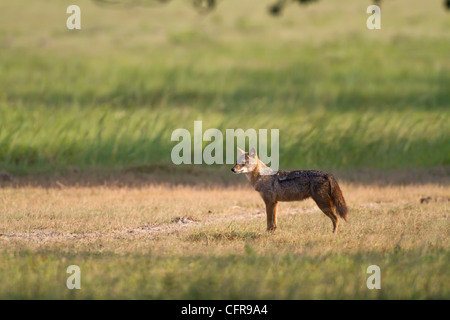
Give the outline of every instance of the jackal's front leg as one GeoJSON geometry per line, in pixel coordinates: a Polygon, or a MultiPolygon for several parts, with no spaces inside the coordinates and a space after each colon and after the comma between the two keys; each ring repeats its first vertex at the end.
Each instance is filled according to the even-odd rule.
{"type": "Polygon", "coordinates": [[[271,232],[275,231],[275,230],[277,226],[277,207],[278,203],[276,202],[272,202],[266,201],[265,204],[266,204],[267,224],[267,231],[271,231],[271,232]]]}

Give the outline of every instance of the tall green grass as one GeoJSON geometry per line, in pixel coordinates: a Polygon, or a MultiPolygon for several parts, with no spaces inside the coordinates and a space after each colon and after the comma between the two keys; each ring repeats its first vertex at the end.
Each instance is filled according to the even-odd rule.
{"type": "MultiPolygon", "coordinates": [[[[303,61],[296,61],[293,52],[286,51],[293,61],[291,67],[231,68],[190,62],[185,66],[152,67],[130,62],[77,59],[66,61],[62,58],[32,57],[3,53],[1,70],[0,133],[0,166],[13,172],[44,171],[72,166],[89,167],[119,167],[155,163],[170,163],[170,152],[175,143],[170,141],[171,132],[178,128],[187,128],[193,135],[193,120],[203,120],[203,129],[218,128],[224,132],[228,128],[280,129],[280,164],[284,167],[318,167],[341,168],[367,167],[388,168],[446,165],[450,163],[449,91],[444,86],[449,82],[448,75],[442,72],[416,73],[408,70],[408,65],[386,74],[374,67],[364,68],[364,61],[344,72],[345,61],[325,70],[321,69],[321,61],[313,58],[314,54],[301,56],[303,61]]],[[[345,49],[349,57],[359,55],[358,46],[345,49]]],[[[379,48],[374,43],[374,50],[388,51],[389,47],[379,48]]],[[[275,49],[273,55],[281,55],[275,49]]],[[[318,48],[316,54],[324,49],[318,48]]]]}
{"type": "MultiPolygon", "coordinates": [[[[187,13],[191,26],[168,25],[162,42],[156,35],[146,40],[153,27],[144,23],[145,16],[138,15],[135,20],[113,20],[116,15],[124,15],[128,12],[113,12],[84,3],[86,28],[77,33],[69,33],[54,16],[41,26],[43,44],[40,48],[33,30],[24,31],[21,25],[12,21],[8,27],[2,24],[0,38],[8,49],[0,51],[0,168],[16,173],[59,170],[70,166],[115,168],[156,163],[171,165],[170,152],[175,143],[170,141],[171,131],[183,127],[193,132],[193,120],[203,120],[203,128],[280,129],[280,165],[284,168],[350,168],[363,167],[386,168],[450,165],[450,67],[448,62],[449,42],[439,36],[410,34],[402,31],[393,34],[373,33],[358,29],[331,39],[318,32],[317,39],[299,41],[293,32],[301,22],[292,20],[267,20],[271,28],[266,27],[260,20],[249,18],[244,29],[241,22],[232,23],[233,14],[219,11],[206,21],[197,22],[187,13]],[[288,39],[273,37],[275,32],[291,32],[288,39]],[[90,12],[104,13],[98,22],[89,17],[90,12]],[[14,32],[18,37],[11,40],[9,36],[14,32]]],[[[437,33],[446,24],[440,15],[432,27],[437,33]]],[[[346,15],[329,21],[341,27],[346,15]]],[[[6,7],[11,11],[20,8],[10,4],[6,7]]],[[[325,16],[330,9],[323,6],[325,16]]]]}
{"type": "Polygon", "coordinates": [[[102,254],[57,255],[51,252],[32,253],[25,251],[18,253],[1,253],[0,268],[3,277],[0,286],[0,298],[9,299],[297,299],[447,299],[449,294],[447,284],[449,275],[447,269],[449,253],[439,249],[432,249],[421,252],[394,252],[384,253],[376,252],[347,255],[329,254],[317,257],[290,254],[272,255],[259,255],[252,253],[247,248],[247,253],[240,255],[208,256],[193,256],[185,257],[175,256],[129,255],[125,256],[102,254]],[[367,267],[375,263],[381,266],[381,290],[369,290],[366,285],[368,276],[367,267]],[[71,275],[66,273],[67,267],[72,264],[79,265],[81,272],[81,290],[69,290],[66,286],[66,279],[71,275]]]}

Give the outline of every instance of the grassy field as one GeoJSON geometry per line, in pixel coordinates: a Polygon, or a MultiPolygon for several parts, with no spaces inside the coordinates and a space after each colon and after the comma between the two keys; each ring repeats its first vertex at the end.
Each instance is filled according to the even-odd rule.
{"type": "Polygon", "coordinates": [[[103,7],[86,0],[77,2],[82,11],[82,30],[72,31],[65,27],[67,2],[53,0],[40,3],[19,0],[0,3],[0,173],[0,282],[0,298],[98,299],[103,298],[202,299],[450,299],[449,248],[450,144],[450,20],[440,1],[384,1],[382,8],[382,30],[369,31],[366,27],[368,1],[322,1],[306,6],[291,6],[281,17],[273,18],[266,13],[271,0],[221,1],[215,11],[205,16],[197,14],[189,2],[175,1],[156,7],[103,7]],[[244,178],[229,175],[229,166],[176,166],[171,163],[171,133],[179,127],[193,131],[194,120],[203,120],[203,128],[280,129],[280,168],[331,170],[342,181],[343,191],[350,208],[349,223],[341,222],[339,234],[331,235],[331,223],[312,201],[280,204],[279,228],[275,234],[266,233],[263,203],[244,178]],[[78,264],[82,273],[82,290],[66,289],[66,267],[78,264]],[[367,266],[381,266],[382,290],[366,289],[367,266]],[[429,203],[420,203],[421,197],[433,197],[429,203]]]}
{"type": "Polygon", "coordinates": [[[331,234],[332,222],[309,200],[299,203],[281,203],[278,229],[275,234],[265,232],[265,215],[262,202],[257,194],[246,185],[214,188],[165,185],[122,188],[117,187],[5,188],[0,199],[4,209],[0,218],[1,269],[0,298],[99,298],[206,299],[361,299],[370,298],[393,299],[445,299],[449,297],[448,202],[434,201],[421,205],[419,200],[425,193],[442,197],[448,196],[449,188],[435,185],[378,187],[344,184],[343,189],[351,208],[348,223],[342,222],[338,235],[331,234]],[[81,290],[70,291],[66,287],[66,267],[77,264],[81,269],[81,290]],[[377,264],[381,270],[381,290],[368,290],[366,268],[377,264]]]}
{"type": "Polygon", "coordinates": [[[383,30],[371,32],[365,27],[365,3],[349,0],[345,6],[327,1],[304,7],[293,6],[282,18],[274,19],[266,14],[267,1],[225,2],[209,16],[199,16],[189,5],[175,2],[160,8],[139,8],[124,9],[97,7],[89,1],[82,1],[82,31],[69,31],[65,25],[65,4],[57,1],[39,5],[21,1],[1,4],[0,67],[0,166],[13,173],[48,172],[73,166],[84,168],[97,167],[117,168],[155,163],[170,163],[171,133],[179,127],[193,131],[193,120],[202,120],[204,128],[280,129],[280,167],[352,168],[359,167],[392,168],[450,165],[449,126],[450,77],[448,15],[436,0],[431,4],[408,4],[408,10],[400,10],[405,4],[400,1],[384,5],[383,30]],[[183,15],[183,22],[174,19],[183,15]]]}

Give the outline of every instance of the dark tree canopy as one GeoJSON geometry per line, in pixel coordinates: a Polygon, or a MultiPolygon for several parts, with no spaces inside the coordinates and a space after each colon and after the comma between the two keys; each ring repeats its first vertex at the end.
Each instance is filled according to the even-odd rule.
{"type": "MultiPolygon", "coordinates": [[[[140,6],[153,6],[166,3],[173,0],[91,0],[100,5],[119,6],[125,7],[140,6]]],[[[285,7],[291,4],[298,4],[302,5],[310,3],[320,1],[318,0],[274,0],[275,2],[269,6],[268,11],[270,15],[275,16],[281,15],[285,7]]],[[[194,8],[200,13],[206,14],[216,8],[220,0],[183,0],[186,1],[191,1],[194,8]]],[[[450,10],[450,0],[444,0],[444,6],[450,10]]],[[[379,5],[381,4],[381,0],[366,0],[369,2],[379,5]]]]}

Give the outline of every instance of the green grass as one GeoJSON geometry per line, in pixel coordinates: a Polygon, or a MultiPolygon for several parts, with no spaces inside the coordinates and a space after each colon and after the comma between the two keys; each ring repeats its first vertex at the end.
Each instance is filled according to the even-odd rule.
{"type": "MultiPolygon", "coordinates": [[[[197,25],[195,15],[184,7],[166,7],[166,14],[182,11],[193,24],[165,26],[164,42],[154,35],[149,42],[139,38],[148,35],[150,27],[134,27],[135,21],[120,20],[131,40],[111,49],[114,39],[128,39],[118,29],[120,25],[113,19],[117,15],[126,16],[127,10],[112,11],[85,2],[84,24],[90,26],[76,33],[64,29],[54,8],[42,6],[41,10],[49,9],[48,20],[40,29],[44,43],[40,48],[33,42],[40,37],[17,22],[11,21],[1,38],[8,49],[0,52],[0,167],[14,173],[50,172],[72,166],[114,168],[156,163],[171,164],[170,152],[175,143],[170,141],[171,132],[177,128],[186,128],[193,132],[193,120],[203,120],[203,128],[280,129],[280,166],[284,168],[355,168],[359,167],[388,168],[437,166],[450,164],[450,92],[447,87],[450,82],[450,67],[448,61],[449,42],[443,37],[421,36],[401,31],[393,34],[369,33],[363,28],[345,33],[337,39],[329,39],[321,34],[322,41],[311,41],[291,35],[289,39],[264,38],[274,32],[291,32],[299,27],[299,21],[291,25],[269,17],[249,18],[247,23],[258,27],[242,30],[241,22],[228,25],[218,17],[234,17],[230,12],[219,11],[197,25]],[[92,12],[102,14],[102,21],[89,20],[92,12]],[[210,30],[222,24],[223,31],[214,37],[210,30]],[[273,32],[263,26],[265,22],[276,28],[273,32]],[[92,30],[94,24],[105,30],[92,30]],[[10,38],[16,32],[17,38],[10,38]]],[[[145,14],[152,16],[159,13],[148,9],[136,19],[144,24],[145,14]]],[[[3,5],[13,12],[20,5],[3,5]]],[[[432,25],[438,33],[444,25],[432,25]]],[[[329,30],[323,25],[317,30],[329,30]]],[[[330,9],[322,7],[325,15],[330,9]]],[[[156,19],[155,28],[162,18],[156,19]]]]}
{"type": "Polygon", "coordinates": [[[429,249],[422,252],[377,252],[348,255],[330,254],[318,257],[290,254],[268,255],[259,255],[252,253],[244,253],[237,255],[213,256],[192,256],[186,257],[174,256],[164,257],[148,255],[134,255],[128,256],[84,254],[62,256],[49,252],[23,252],[15,254],[2,254],[0,265],[3,280],[0,285],[0,299],[131,299],[216,299],[447,299],[449,294],[447,266],[450,260],[449,253],[442,250],[429,249]],[[66,274],[66,268],[72,264],[79,265],[81,272],[81,281],[82,285],[80,290],[68,290],[65,283],[70,274],[66,274]],[[381,269],[381,290],[369,290],[366,286],[367,278],[371,275],[366,273],[367,266],[378,264],[381,269]]]}

